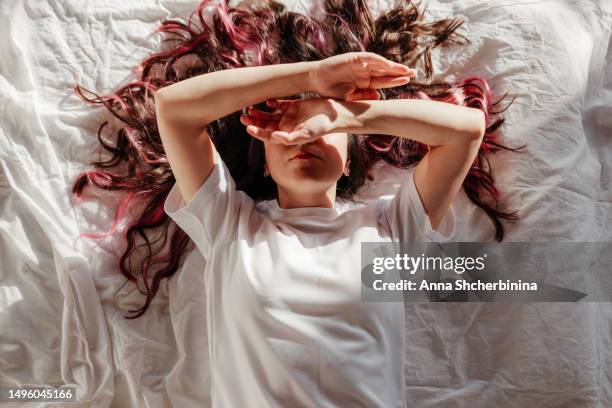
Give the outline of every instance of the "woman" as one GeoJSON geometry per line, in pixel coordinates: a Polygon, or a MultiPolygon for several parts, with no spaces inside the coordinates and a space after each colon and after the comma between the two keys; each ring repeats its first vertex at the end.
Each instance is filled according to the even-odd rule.
{"type": "Polygon", "coordinates": [[[147,299],[136,318],[146,311],[163,278],[173,275],[190,238],[204,257],[213,404],[222,407],[318,407],[327,406],[403,407],[404,307],[400,302],[360,302],[360,243],[365,241],[448,241],[454,233],[453,199],[462,184],[469,198],[494,220],[498,240],[504,236],[499,218],[513,219],[514,215],[497,209],[497,195],[485,154],[503,146],[494,142],[493,132],[504,120],[485,124],[494,109],[486,81],[473,77],[457,83],[411,84],[416,72],[401,62],[423,58],[427,76],[431,76],[430,49],[450,41],[458,43],[456,19],[423,24],[417,7],[403,4],[374,20],[364,1],[325,1],[322,21],[292,12],[272,1],[254,9],[227,6],[225,2],[216,3],[213,12],[203,12],[211,3],[204,0],[197,10],[202,32],[192,25],[168,20],[161,30],[180,35],[176,48],[149,56],[142,64],[141,78],[109,97],[88,100],[106,105],[126,126],[120,129],[115,147],[99,139],[113,157],[95,164],[106,169],[128,161],[128,175],[116,176],[104,171],[87,173],[78,179],[74,191],[79,194],[89,180],[102,187],[129,191],[120,212],[131,202],[144,203],[125,235],[128,244],[120,263],[121,270],[132,282],[144,282],[147,299]],[[368,177],[373,164],[381,158],[401,168],[419,162],[393,197],[386,196],[366,206],[349,200],[368,177]],[[129,261],[141,247],[149,253],[133,270],[129,261]],[[145,232],[163,227],[163,240],[153,240],[145,232]],[[179,226],[167,241],[169,217],[179,226]],[[147,273],[160,263],[161,267],[150,280],[147,273]],[[135,245],[139,235],[146,243],[135,245]]]}
{"type": "Polygon", "coordinates": [[[322,407],[329,406],[404,407],[403,362],[403,304],[360,301],[360,246],[362,241],[410,241],[450,239],[455,228],[451,203],[477,154],[486,127],[482,110],[435,101],[417,100],[356,100],[375,95],[376,89],[407,83],[416,72],[372,53],[346,53],[319,61],[231,69],[197,76],[155,92],[159,132],[176,181],[165,203],[164,211],[191,237],[207,261],[205,274],[209,312],[209,331],[212,341],[213,401],[223,407],[262,406],[322,407]],[[413,138],[431,147],[392,200],[378,200],[375,204],[348,207],[336,203],[337,180],[349,172],[348,133],[374,133],[413,138]],[[205,128],[209,123],[245,107],[272,98],[314,91],[325,98],[267,101],[275,110],[272,114],[252,109],[240,118],[250,134],[265,144],[265,172],[278,185],[278,198],[258,205],[247,194],[237,190],[228,170],[216,153],[205,128]]]}

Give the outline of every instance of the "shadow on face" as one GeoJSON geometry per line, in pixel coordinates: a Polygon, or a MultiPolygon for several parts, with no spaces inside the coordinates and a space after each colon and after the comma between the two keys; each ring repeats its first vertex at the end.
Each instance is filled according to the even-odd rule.
{"type": "Polygon", "coordinates": [[[265,158],[267,170],[280,189],[289,195],[322,194],[336,185],[337,181],[342,175],[347,163],[348,149],[348,133],[329,133],[312,142],[298,145],[288,145],[265,142],[265,158]]]}

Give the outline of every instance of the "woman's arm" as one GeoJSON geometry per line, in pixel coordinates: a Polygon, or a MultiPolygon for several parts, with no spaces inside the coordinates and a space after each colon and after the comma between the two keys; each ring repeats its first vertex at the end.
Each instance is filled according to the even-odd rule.
{"type": "Polygon", "coordinates": [[[379,97],[375,89],[392,87],[406,84],[416,74],[415,70],[371,52],[350,52],[327,58],[323,60],[230,69],[205,74],[184,80],[156,91],[157,100],[164,105],[165,115],[186,125],[200,128],[211,122],[245,107],[259,103],[270,98],[293,95],[305,92],[316,92],[321,96],[342,100],[373,99],[379,97]]]}
{"type": "Polygon", "coordinates": [[[320,61],[302,62],[230,69],[204,74],[181,81],[161,89],[155,93],[156,110],[159,133],[178,186],[186,202],[190,200],[214,168],[214,147],[205,129],[207,124],[250,105],[256,104],[270,98],[285,96],[314,91],[323,96],[349,100],[379,97],[375,89],[403,85],[416,73],[404,65],[390,61],[379,55],[367,52],[353,52],[334,56],[320,61]]]}
{"type": "Polygon", "coordinates": [[[160,137],[177,184],[183,198],[188,203],[206,180],[214,168],[214,147],[205,128],[207,124],[251,104],[255,104],[272,97],[293,94],[306,91],[311,87],[307,79],[311,66],[309,61],[289,64],[231,69],[204,74],[181,81],[161,89],[155,93],[156,115],[160,137]]]}
{"type": "Polygon", "coordinates": [[[351,102],[333,101],[339,114],[335,131],[362,134],[385,134],[408,138],[430,145],[430,150],[416,167],[414,175],[416,187],[433,229],[437,228],[453,199],[459,190],[476,156],[485,132],[485,117],[481,110],[438,101],[410,99],[399,99],[395,100],[357,101],[351,102]]]}
{"type": "Polygon", "coordinates": [[[481,110],[438,101],[411,99],[345,101],[323,98],[311,98],[298,100],[271,100],[266,102],[280,112],[271,114],[256,110],[240,118],[249,134],[262,140],[291,145],[311,142],[328,133],[341,132],[361,134],[385,134],[408,138],[430,145],[430,150],[416,167],[414,175],[416,187],[433,229],[437,229],[476,156],[485,131],[485,117],[481,110]]]}
{"type": "Polygon", "coordinates": [[[186,126],[201,128],[218,119],[241,109],[246,106],[253,105],[273,97],[293,95],[302,92],[306,92],[312,89],[309,73],[313,67],[314,62],[300,62],[284,64],[230,69],[204,74],[181,81],[156,91],[156,101],[163,104],[164,114],[175,121],[179,121],[186,126]]]}

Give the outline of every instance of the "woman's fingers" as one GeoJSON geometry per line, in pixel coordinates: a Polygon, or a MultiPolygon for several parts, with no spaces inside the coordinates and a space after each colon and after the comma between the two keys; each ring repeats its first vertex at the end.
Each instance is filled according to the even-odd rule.
{"type": "Polygon", "coordinates": [[[385,70],[376,69],[370,71],[370,76],[375,77],[388,77],[386,76],[392,77],[390,76],[397,77],[399,76],[404,77],[411,77],[411,78],[416,76],[416,70],[412,69],[411,70],[410,67],[408,72],[403,72],[398,75],[391,75],[389,71],[385,70]]]}
{"type": "Polygon", "coordinates": [[[375,53],[368,52],[363,55],[359,60],[363,62],[367,62],[370,66],[370,68],[386,71],[387,75],[392,74],[408,75],[413,70],[405,65],[391,61],[375,53]]]}
{"type": "Polygon", "coordinates": [[[283,144],[287,145],[291,145],[300,144],[304,140],[309,137],[307,130],[300,130],[292,132],[289,132],[277,130],[272,132],[270,136],[270,142],[283,144]]]}
{"type": "Polygon", "coordinates": [[[287,112],[291,106],[292,100],[282,100],[273,98],[265,101],[267,105],[276,109],[275,112],[265,112],[253,107],[249,107],[246,114],[240,115],[240,122],[247,126],[247,133],[263,141],[270,141],[276,143],[292,144],[292,140],[295,135],[288,136],[288,132],[284,132],[279,136],[271,138],[272,133],[281,129],[287,130],[293,128],[292,124],[294,120],[294,115],[287,112]]]}
{"type": "Polygon", "coordinates": [[[385,88],[389,88],[404,85],[410,82],[410,77],[406,76],[392,77],[389,76],[385,77],[372,77],[370,81],[370,88],[376,89],[385,88]]]}
{"type": "Polygon", "coordinates": [[[266,112],[258,109],[251,106],[247,110],[247,114],[253,118],[257,120],[270,121],[279,121],[282,116],[282,112],[266,112]]]}
{"type": "Polygon", "coordinates": [[[275,113],[265,112],[260,110],[252,107],[247,108],[247,114],[242,114],[240,117],[240,121],[245,125],[254,125],[261,128],[266,128],[271,124],[277,126],[283,116],[283,112],[273,112],[275,113]]]}
{"type": "Polygon", "coordinates": [[[247,115],[243,114],[240,116],[240,120],[242,124],[247,125],[254,125],[254,121],[247,115]]]}
{"type": "Polygon", "coordinates": [[[275,143],[285,144],[289,144],[291,140],[289,136],[289,132],[281,131],[275,131],[271,133],[270,138],[270,142],[275,143]]]}
{"type": "Polygon", "coordinates": [[[274,122],[268,122],[263,120],[259,120],[250,116],[244,114],[240,116],[240,120],[242,124],[246,126],[251,125],[256,126],[254,127],[265,129],[269,124],[274,122]]]}
{"type": "Polygon", "coordinates": [[[382,69],[387,69],[392,68],[394,63],[380,55],[370,52],[362,52],[359,56],[359,62],[369,64],[373,67],[381,68],[382,69]]]}
{"type": "Polygon", "coordinates": [[[266,100],[266,104],[269,106],[277,109],[284,113],[285,112],[287,111],[290,106],[292,102],[292,100],[284,100],[273,98],[266,100]]]}
{"type": "Polygon", "coordinates": [[[268,141],[270,140],[270,136],[273,131],[274,130],[263,129],[256,126],[250,125],[246,127],[247,134],[248,133],[252,136],[264,142],[268,141]]]}
{"type": "Polygon", "coordinates": [[[351,93],[346,96],[346,101],[365,100],[376,100],[380,99],[380,93],[374,89],[367,88],[365,89],[356,89],[351,93]]]}

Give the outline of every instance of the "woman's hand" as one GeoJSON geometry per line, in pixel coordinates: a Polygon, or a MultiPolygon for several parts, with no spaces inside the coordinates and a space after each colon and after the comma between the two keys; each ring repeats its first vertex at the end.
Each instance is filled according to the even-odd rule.
{"type": "Polygon", "coordinates": [[[336,101],[325,98],[310,98],[308,99],[285,100],[271,99],[267,100],[266,105],[277,109],[271,113],[262,111],[252,107],[248,107],[247,114],[240,117],[241,122],[247,126],[246,130],[252,136],[264,141],[289,145],[309,143],[326,134],[331,133],[343,125],[345,114],[336,101]]]}
{"type": "Polygon", "coordinates": [[[309,74],[312,91],[323,97],[349,101],[364,99],[379,99],[379,94],[376,89],[405,85],[416,75],[416,71],[402,64],[396,63],[372,52],[349,52],[324,59],[316,62],[309,74]]]}

